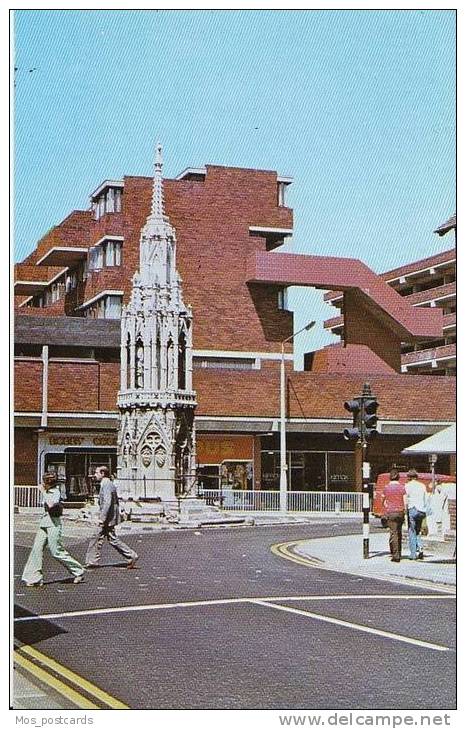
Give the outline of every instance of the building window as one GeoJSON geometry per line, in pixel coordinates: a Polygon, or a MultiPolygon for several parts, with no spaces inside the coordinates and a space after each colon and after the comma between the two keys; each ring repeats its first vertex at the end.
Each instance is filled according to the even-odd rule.
{"type": "Polygon", "coordinates": [[[90,248],[88,254],[88,271],[96,271],[106,267],[121,266],[121,256],[122,242],[119,240],[108,239],[90,248]]]}
{"type": "Polygon", "coordinates": [[[110,213],[119,213],[122,209],[122,196],[123,190],[119,187],[108,187],[92,201],[92,207],[96,221],[104,215],[110,213]]]}
{"type": "Polygon", "coordinates": [[[277,185],[277,198],[278,206],[286,206],[285,196],[286,184],[282,182],[278,182],[277,185]]]}
{"type": "Polygon", "coordinates": [[[122,245],[121,241],[113,240],[107,240],[102,244],[103,250],[104,266],[121,266],[121,251],[122,245]]]}
{"type": "Polygon", "coordinates": [[[284,288],[278,291],[278,309],[282,311],[288,311],[289,309],[288,298],[288,288],[284,288]]]}
{"type": "Polygon", "coordinates": [[[87,318],[112,319],[117,319],[121,318],[122,302],[122,297],[119,295],[107,295],[102,297],[89,306],[84,311],[84,316],[87,318]]]}

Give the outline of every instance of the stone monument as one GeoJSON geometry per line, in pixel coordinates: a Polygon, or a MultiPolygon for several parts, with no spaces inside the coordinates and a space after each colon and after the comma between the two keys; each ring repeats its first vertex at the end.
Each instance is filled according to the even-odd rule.
{"type": "Polygon", "coordinates": [[[187,495],[192,491],[195,481],[195,442],[194,413],[196,405],[196,395],[192,388],[192,311],[183,301],[181,279],[176,267],[176,234],[164,210],[161,145],[157,145],[155,163],[151,212],[141,232],[140,243],[140,266],[133,278],[133,285],[129,303],[123,307],[121,323],[121,380],[118,401],[120,420],[118,443],[118,480],[121,491],[136,500],[149,501],[159,499],[165,503],[175,502],[179,496],[187,495]]]}

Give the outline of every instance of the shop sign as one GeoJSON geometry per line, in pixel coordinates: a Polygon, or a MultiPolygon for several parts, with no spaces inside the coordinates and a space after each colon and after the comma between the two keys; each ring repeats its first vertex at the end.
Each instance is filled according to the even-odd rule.
{"type": "Polygon", "coordinates": [[[101,435],[93,436],[91,439],[80,436],[72,435],[54,435],[49,437],[49,444],[55,446],[75,446],[88,445],[90,440],[93,446],[115,446],[117,443],[116,435],[109,434],[107,435],[101,435]]]}
{"type": "Polygon", "coordinates": [[[82,441],[82,437],[72,436],[50,436],[49,441],[50,445],[66,445],[70,446],[72,445],[77,446],[81,445],[82,441]]]}

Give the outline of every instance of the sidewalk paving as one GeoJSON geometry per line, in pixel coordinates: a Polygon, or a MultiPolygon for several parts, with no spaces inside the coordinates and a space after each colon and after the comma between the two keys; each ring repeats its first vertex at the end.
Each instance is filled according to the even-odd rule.
{"type": "Polygon", "coordinates": [[[430,584],[452,590],[456,585],[456,560],[454,556],[455,544],[451,542],[443,542],[424,539],[424,560],[410,560],[407,545],[403,544],[401,563],[393,563],[390,559],[388,543],[388,532],[370,534],[369,551],[369,559],[363,559],[363,543],[362,534],[315,539],[303,541],[294,546],[293,551],[315,562],[314,566],[367,577],[399,581],[408,584],[418,583],[426,586],[430,584]]]}
{"type": "Polygon", "coordinates": [[[35,682],[25,674],[22,670],[15,667],[13,673],[13,701],[12,708],[16,710],[54,710],[77,708],[45,684],[39,681],[35,682]]]}

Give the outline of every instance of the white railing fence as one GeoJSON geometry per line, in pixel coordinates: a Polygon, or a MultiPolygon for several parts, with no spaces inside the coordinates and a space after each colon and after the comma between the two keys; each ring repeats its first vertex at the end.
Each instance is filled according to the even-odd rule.
{"type": "MultiPolygon", "coordinates": [[[[287,495],[287,511],[292,512],[312,512],[359,513],[362,509],[362,493],[356,492],[294,492],[290,491],[287,495]]],[[[212,489],[205,489],[200,493],[209,503],[221,506],[224,510],[247,511],[280,511],[280,491],[239,490],[225,489],[220,490],[212,489]]]]}
{"type": "Polygon", "coordinates": [[[25,508],[40,508],[43,504],[43,494],[41,490],[38,486],[28,485],[14,485],[14,506],[25,508]]]}

